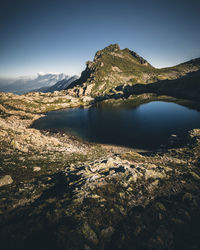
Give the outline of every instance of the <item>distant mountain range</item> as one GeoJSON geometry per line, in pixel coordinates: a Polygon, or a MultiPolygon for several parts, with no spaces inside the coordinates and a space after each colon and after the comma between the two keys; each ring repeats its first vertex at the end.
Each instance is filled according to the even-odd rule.
{"type": "Polygon", "coordinates": [[[41,92],[45,93],[49,92],[60,91],[65,89],[73,82],[79,78],[79,77],[75,75],[76,76],[69,77],[62,80],[49,87],[44,87],[30,91],[33,92],[41,92]]]}
{"type": "Polygon", "coordinates": [[[153,93],[170,95],[178,97],[199,99],[200,93],[200,57],[181,64],[171,67],[158,69],[154,67],[143,58],[133,51],[126,48],[121,50],[118,44],[112,44],[96,53],[93,61],[86,62],[86,68],[82,73],[80,78],[70,84],[67,88],[72,95],[79,96],[84,96],[101,97],[104,99],[111,98],[126,97],[132,94],[147,93],[153,93]]]}
{"type": "MultiPolygon", "coordinates": [[[[58,82],[63,81],[61,80],[68,81],[68,79],[71,84],[70,80],[72,77],[63,73],[58,74],[52,73],[37,73],[39,74],[35,77],[22,77],[15,79],[0,79],[0,91],[3,92],[11,92],[17,94],[22,94],[35,90],[44,88],[45,90],[50,87],[51,87],[58,82]]],[[[66,83],[65,88],[67,85],[66,83]]]]}

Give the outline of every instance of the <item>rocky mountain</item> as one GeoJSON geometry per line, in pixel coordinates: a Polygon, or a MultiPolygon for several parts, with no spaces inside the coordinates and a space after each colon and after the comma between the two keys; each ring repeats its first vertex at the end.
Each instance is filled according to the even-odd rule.
{"type": "Polygon", "coordinates": [[[49,87],[60,81],[64,79],[68,79],[71,77],[62,73],[58,74],[52,73],[46,73],[48,74],[42,73],[37,73],[39,74],[35,77],[21,77],[8,82],[8,84],[5,84],[5,79],[2,85],[0,85],[0,91],[3,92],[11,92],[17,94],[23,94],[30,91],[40,88],[47,87],[49,87]]]}
{"type": "Polygon", "coordinates": [[[68,78],[62,79],[64,80],[59,81],[55,84],[49,87],[44,87],[31,91],[34,92],[41,92],[45,93],[49,92],[60,91],[65,89],[73,82],[79,78],[79,77],[75,75],[73,76],[68,78]]]}
{"type": "MultiPolygon", "coordinates": [[[[159,69],[154,67],[143,58],[136,53],[126,48],[122,50],[120,49],[119,45],[115,44],[107,47],[102,50],[98,51],[95,55],[94,60],[86,62],[86,69],[82,73],[80,78],[67,87],[70,93],[81,96],[82,95],[89,95],[93,97],[106,96],[116,94],[124,94],[123,91],[124,87],[126,91],[133,86],[140,84],[145,85],[149,85],[153,83],[160,83],[167,80],[171,81],[172,80],[180,79],[190,73],[200,70],[200,58],[194,59],[190,61],[177,65],[177,66],[159,69]]],[[[144,89],[146,90],[146,86],[144,89]]]]}

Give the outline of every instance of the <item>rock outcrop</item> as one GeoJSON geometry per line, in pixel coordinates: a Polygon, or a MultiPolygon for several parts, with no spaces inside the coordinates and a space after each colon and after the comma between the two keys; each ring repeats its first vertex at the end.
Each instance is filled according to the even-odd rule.
{"type": "Polygon", "coordinates": [[[0,187],[14,183],[13,182],[13,180],[11,176],[10,175],[6,175],[0,178],[0,187]]]}
{"type": "Polygon", "coordinates": [[[155,68],[151,65],[143,58],[136,53],[128,49],[121,50],[118,44],[113,44],[97,52],[96,53],[93,61],[88,61],[86,64],[86,68],[82,73],[80,78],[67,87],[68,91],[71,95],[78,96],[88,95],[97,98],[104,96],[111,96],[115,94],[116,98],[121,98],[119,91],[116,89],[121,87],[123,90],[123,98],[133,94],[154,93],[165,95],[169,95],[184,98],[193,99],[193,98],[197,99],[199,92],[199,81],[200,59],[198,58],[172,67],[160,69],[155,68]],[[196,88],[198,88],[197,93],[195,93],[196,88]]]}

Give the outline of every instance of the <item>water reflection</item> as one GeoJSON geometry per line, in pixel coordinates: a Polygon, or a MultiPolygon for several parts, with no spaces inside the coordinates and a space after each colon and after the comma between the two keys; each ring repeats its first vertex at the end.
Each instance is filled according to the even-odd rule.
{"type": "Polygon", "coordinates": [[[176,134],[182,135],[187,131],[194,128],[200,127],[200,112],[182,106],[177,104],[159,101],[156,101],[144,104],[135,107],[130,105],[113,106],[111,105],[99,104],[95,107],[84,109],[80,108],[55,111],[49,112],[46,117],[42,118],[35,122],[34,127],[41,129],[52,129],[65,130],[74,135],[79,136],[89,141],[101,143],[114,144],[145,149],[153,149],[157,147],[161,144],[165,144],[170,135],[175,133],[176,134]]]}

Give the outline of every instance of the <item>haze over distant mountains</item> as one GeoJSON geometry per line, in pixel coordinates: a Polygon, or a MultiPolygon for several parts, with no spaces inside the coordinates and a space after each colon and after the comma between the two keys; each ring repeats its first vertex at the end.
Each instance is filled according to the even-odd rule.
{"type": "Polygon", "coordinates": [[[41,92],[45,93],[49,92],[60,91],[65,89],[73,82],[79,78],[79,76],[75,75],[74,76],[65,78],[64,79],[59,81],[53,85],[49,87],[48,85],[48,87],[44,87],[34,90],[31,91],[33,92],[41,92]]]}
{"type": "MultiPolygon", "coordinates": [[[[27,92],[33,91],[37,91],[39,89],[46,91],[49,87],[51,87],[58,82],[62,81],[64,79],[65,83],[64,87],[67,87],[67,81],[71,79],[71,78],[74,80],[78,78],[78,77],[73,78],[70,76],[63,73],[58,73],[60,74],[54,73],[38,73],[36,77],[21,77],[14,79],[0,79],[0,92],[11,92],[17,94],[23,94],[27,92]]],[[[57,87],[54,88],[54,92],[56,88],[57,87]]],[[[61,90],[61,87],[58,89],[61,90]]],[[[71,83],[71,81],[68,82],[71,83]]]]}

